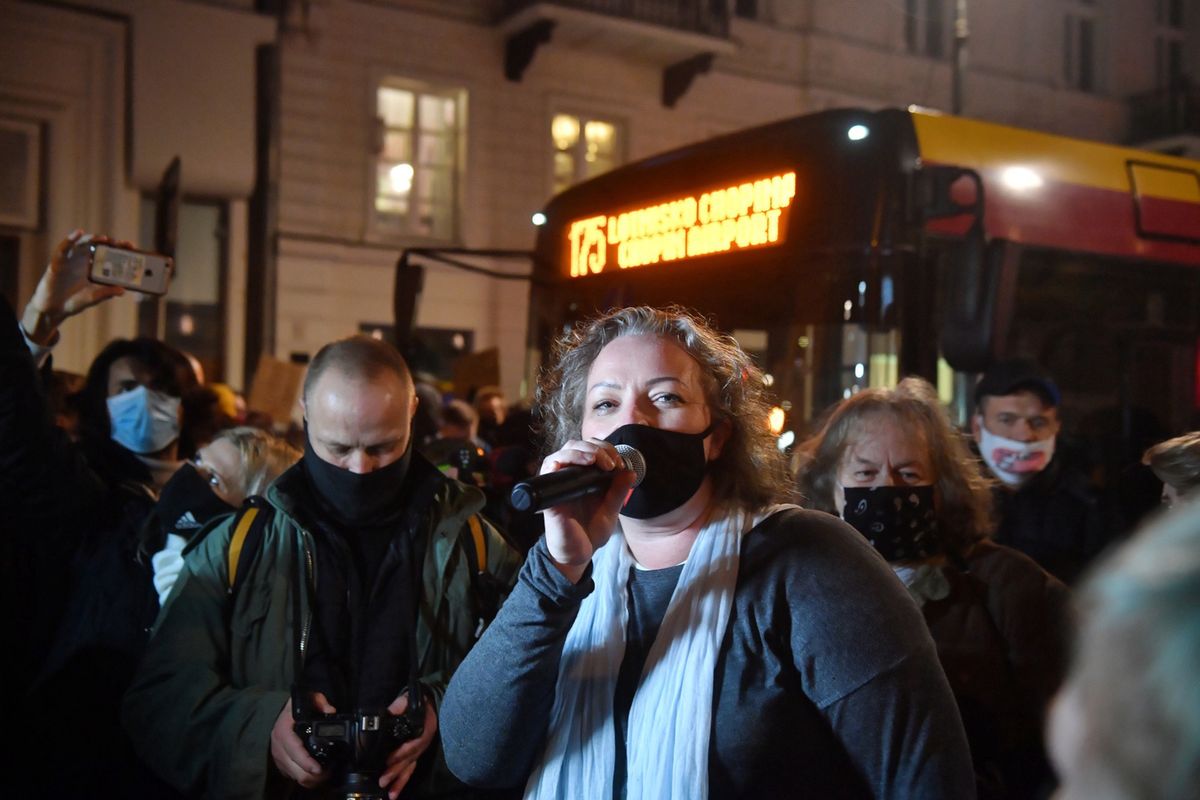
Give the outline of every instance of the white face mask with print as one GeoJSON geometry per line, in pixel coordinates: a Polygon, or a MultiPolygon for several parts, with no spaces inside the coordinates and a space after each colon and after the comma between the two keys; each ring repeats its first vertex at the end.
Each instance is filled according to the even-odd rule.
{"type": "Polygon", "coordinates": [[[988,431],[981,418],[977,417],[980,433],[979,447],[981,455],[991,471],[999,480],[1010,486],[1020,486],[1045,469],[1053,457],[1055,446],[1055,437],[1033,442],[1021,442],[996,435],[988,431]]]}
{"type": "Polygon", "coordinates": [[[106,398],[111,424],[111,435],[114,440],[132,452],[143,455],[161,451],[178,438],[180,399],[144,386],[106,398]]]}

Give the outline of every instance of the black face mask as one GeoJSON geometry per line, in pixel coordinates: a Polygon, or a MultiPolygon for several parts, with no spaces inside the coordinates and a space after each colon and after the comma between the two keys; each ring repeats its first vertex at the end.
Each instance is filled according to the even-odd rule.
{"type": "Polygon", "coordinates": [[[406,450],[400,458],[384,467],[365,474],[358,474],[326,462],[313,450],[310,438],[306,435],[303,468],[309,482],[325,506],[334,513],[340,522],[353,525],[363,525],[379,521],[394,511],[402,491],[411,460],[413,448],[411,436],[406,450]]]}
{"type": "Polygon", "coordinates": [[[218,515],[235,511],[234,507],[226,503],[213,492],[210,484],[192,464],[184,463],[163,486],[155,511],[164,533],[174,533],[188,539],[206,523],[218,515]]]}
{"type": "Polygon", "coordinates": [[[879,487],[844,487],[845,501],[842,517],[869,540],[874,548],[888,561],[920,560],[941,553],[943,548],[938,535],[933,486],[883,486],[879,487]]]}
{"type": "Polygon", "coordinates": [[[704,439],[717,427],[720,421],[715,421],[701,433],[691,434],[661,429],[639,424],[627,424],[612,432],[606,439],[610,444],[626,444],[643,454],[646,466],[645,476],[632,493],[620,513],[635,519],[646,519],[656,517],[678,508],[690,499],[699,489],[707,472],[708,465],[703,448],[704,439]]]}

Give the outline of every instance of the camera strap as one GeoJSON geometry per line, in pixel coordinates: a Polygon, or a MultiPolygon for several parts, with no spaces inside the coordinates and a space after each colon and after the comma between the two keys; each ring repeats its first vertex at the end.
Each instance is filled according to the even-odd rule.
{"type": "Polygon", "coordinates": [[[405,685],[408,691],[408,711],[414,715],[420,713],[423,720],[423,697],[420,686],[420,669],[417,637],[416,632],[419,616],[418,612],[424,587],[422,578],[423,564],[416,556],[417,548],[409,541],[407,559],[410,563],[410,578],[413,588],[411,613],[401,616],[402,621],[406,616],[409,621],[408,629],[409,671],[408,681],[405,685]]]}
{"type": "MultiPolygon", "coordinates": [[[[293,575],[291,597],[292,601],[293,653],[293,686],[292,690],[294,711],[310,711],[311,702],[304,679],[304,654],[308,643],[303,626],[303,614],[302,591],[307,591],[311,605],[317,602],[317,591],[310,572],[304,566],[303,548],[298,548],[292,566],[293,575]]],[[[422,574],[422,565],[411,548],[407,559],[410,563],[411,579],[414,592],[412,614],[398,615],[402,622],[408,616],[413,620],[407,629],[409,658],[407,681],[401,674],[401,685],[407,688],[409,713],[423,715],[424,700],[420,684],[420,665],[416,632],[417,622],[416,610],[419,606],[423,589],[422,574]]],[[[312,635],[311,628],[307,635],[312,635]]]]}
{"type": "Polygon", "coordinates": [[[310,597],[315,598],[315,592],[305,573],[302,563],[303,559],[303,548],[297,548],[293,561],[292,600],[293,648],[293,686],[292,691],[293,715],[311,712],[311,701],[304,685],[303,671],[304,667],[304,651],[306,644],[302,621],[303,617],[301,591],[307,588],[310,597]]]}

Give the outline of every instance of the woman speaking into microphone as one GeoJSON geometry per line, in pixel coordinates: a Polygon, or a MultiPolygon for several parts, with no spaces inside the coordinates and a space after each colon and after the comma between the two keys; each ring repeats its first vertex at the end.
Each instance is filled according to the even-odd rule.
{"type": "Polygon", "coordinates": [[[919,611],[887,566],[856,531],[830,516],[781,504],[791,496],[790,478],[768,428],[763,374],[737,345],[688,312],[640,307],[617,310],[580,325],[557,342],[553,365],[537,391],[547,449],[542,474],[580,466],[616,472],[607,489],[545,510],[545,535],[531,551],[512,595],[450,682],[439,716],[447,765],[466,783],[482,787],[524,787],[525,798],[618,798],[973,798],[971,761],[955,704],[919,611]],[[638,485],[615,448],[625,444],[642,454],[646,473],[638,485]]]}

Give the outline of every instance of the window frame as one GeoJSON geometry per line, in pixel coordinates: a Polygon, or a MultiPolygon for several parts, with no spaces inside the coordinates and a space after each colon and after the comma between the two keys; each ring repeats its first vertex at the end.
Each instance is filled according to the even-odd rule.
{"type": "Polygon", "coordinates": [[[1062,78],[1066,87],[1072,90],[1092,94],[1102,94],[1105,83],[1102,67],[1105,62],[1103,56],[1105,10],[1098,0],[1067,0],[1064,4],[1062,50],[1062,78]],[[1086,45],[1088,52],[1086,61],[1082,51],[1086,45]]]}
{"type": "Polygon", "coordinates": [[[904,51],[910,56],[930,59],[936,61],[946,61],[952,57],[953,49],[954,14],[955,4],[954,0],[906,0],[903,9],[903,32],[902,36],[904,51]],[[935,4],[939,6],[937,14],[930,14],[930,7],[935,4]],[[936,48],[931,46],[931,42],[936,42],[936,48]],[[936,26],[936,31],[930,30],[936,26]],[[936,32],[936,37],[930,35],[936,32]]]}
{"type": "Polygon", "coordinates": [[[1182,32],[1186,30],[1187,25],[1186,14],[1186,4],[1181,0],[1158,0],[1156,4],[1156,26],[1182,32]]]}
{"type": "MultiPolygon", "coordinates": [[[[231,273],[231,199],[213,196],[184,194],[180,199],[177,217],[181,220],[192,210],[203,208],[216,210],[215,229],[211,232],[215,241],[216,263],[211,265],[215,270],[215,296],[212,303],[180,299],[177,289],[160,297],[142,296],[138,305],[139,316],[145,314],[156,332],[156,338],[173,347],[189,353],[202,362],[209,382],[227,381],[233,377],[228,374],[230,353],[227,335],[230,319],[229,301],[231,273]],[[215,353],[198,352],[193,345],[186,341],[192,334],[171,328],[169,306],[181,308],[186,314],[188,307],[214,307],[218,318],[213,322],[218,332],[215,338],[215,353]]],[[[144,192],[139,195],[139,238],[144,249],[154,250],[154,193],[144,192]]],[[[178,256],[179,240],[184,226],[181,222],[177,227],[176,257],[178,256]]],[[[198,264],[190,262],[183,265],[177,264],[177,269],[194,269],[198,264]]]]}
{"type": "Polygon", "coordinates": [[[1181,0],[1158,0],[1156,7],[1154,41],[1155,87],[1160,90],[1171,90],[1179,87],[1187,73],[1185,56],[1188,37],[1186,6],[1181,0]],[[1179,68],[1173,70],[1173,65],[1179,68]]]}

